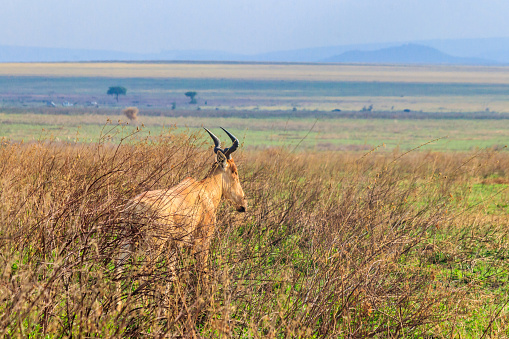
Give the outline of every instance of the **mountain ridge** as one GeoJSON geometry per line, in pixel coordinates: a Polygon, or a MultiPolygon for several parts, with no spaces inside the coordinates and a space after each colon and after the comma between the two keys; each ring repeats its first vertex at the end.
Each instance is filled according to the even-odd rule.
{"type": "Polygon", "coordinates": [[[165,50],[154,53],[128,52],[105,50],[58,48],[40,47],[0,46],[0,62],[63,62],[128,61],[197,61],[236,62],[288,62],[319,63],[345,53],[376,51],[394,47],[400,47],[407,44],[415,44],[436,49],[441,53],[448,55],[449,63],[488,64],[509,64],[509,38],[489,38],[485,39],[465,39],[431,40],[408,42],[395,42],[314,47],[289,50],[274,51],[265,53],[250,54],[234,53],[222,51],[206,50],[165,50]]]}
{"type": "Polygon", "coordinates": [[[390,47],[380,49],[372,51],[360,51],[358,50],[345,52],[338,55],[321,60],[321,62],[346,63],[373,63],[396,64],[457,64],[480,65],[494,65],[500,63],[495,61],[481,58],[469,58],[452,56],[442,52],[435,48],[418,44],[408,43],[400,46],[390,47]]]}

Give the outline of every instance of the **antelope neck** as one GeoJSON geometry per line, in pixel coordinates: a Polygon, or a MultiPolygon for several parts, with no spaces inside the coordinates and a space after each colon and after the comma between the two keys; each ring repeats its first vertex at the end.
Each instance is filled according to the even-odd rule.
{"type": "Polygon", "coordinates": [[[204,191],[208,193],[209,197],[212,201],[214,208],[217,208],[223,195],[223,180],[221,170],[216,166],[201,182],[204,191]]]}

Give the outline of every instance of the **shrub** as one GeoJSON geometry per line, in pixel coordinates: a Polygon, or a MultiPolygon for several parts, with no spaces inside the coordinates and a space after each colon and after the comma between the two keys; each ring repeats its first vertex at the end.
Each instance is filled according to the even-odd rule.
{"type": "Polygon", "coordinates": [[[132,121],[136,121],[138,118],[139,109],[136,107],[126,107],[122,112],[128,119],[132,121]]]}
{"type": "Polygon", "coordinates": [[[184,249],[152,263],[139,245],[121,277],[114,274],[114,259],[125,236],[143,242],[143,231],[154,226],[149,223],[128,229],[121,212],[127,200],[143,191],[170,187],[190,175],[198,179],[206,174],[214,157],[200,135],[167,133],[157,138],[124,140],[124,144],[3,143],[0,151],[0,334],[11,336],[89,336],[99,333],[104,337],[175,336],[230,337],[410,337],[458,334],[480,338],[482,331],[503,337],[504,324],[496,321],[507,299],[501,294],[497,300],[487,293],[486,286],[503,286],[506,250],[504,216],[497,223],[476,213],[463,183],[474,178],[483,178],[495,172],[505,176],[509,156],[491,151],[483,155],[450,155],[438,153],[369,153],[362,157],[356,153],[290,153],[282,149],[238,152],[237,162],[242,184],[249,200],[248,213],[238,215],[226,204],[220,209],[211,251],[209,284],[204,283],[192,256],[184,249]],[[477,332],[469,332],[461,327],[461,319],[470,319],[472,310],[481,315],[477,332]],[[166,260],[176,260],[176,271],[169,270],[166,260]],[[122,309],[117,310],[118,299],[124,300],[122,309]],[[475,304],[469,298],[469,293],[475,294],[475,304]]]}

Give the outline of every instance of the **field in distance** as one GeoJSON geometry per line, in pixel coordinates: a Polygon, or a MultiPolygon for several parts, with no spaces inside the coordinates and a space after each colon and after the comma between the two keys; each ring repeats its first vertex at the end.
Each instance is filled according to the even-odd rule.
{"type": "Polygon", "coordinates": [[[378,146],[382,149],[392,150],[397,147],[403,150],[408,150],[438,138],[441,139],[422,147],[423,150],[460,151],[467,151],[479,148],[490,148],[503,149],[509,139],[508,120],[483,119],[479,120],[461,119],[448,120],[438,119],[411,120],[386,119],[304,118],[293,119],[285,118],[253,118],[180,116],[176,117],[146,116],[140,115],[137,121],[126,124],[128,120],[125,116],[112,112],[112,114],[56,114],[52,115],[31,113],[13,114],[0,113],[0,136],[7,136],[12,139],[25,141],[54,138],[58,141],[77,141],[96,142],[103,136],[110,142],[118,142],[122,137],[140,128],[139,137],[147,137],[165,133],[170,128],[177,126],[180,131],[192,132],[204,126],[211,128],[226,126],[237,135],[243,144],[248,148],[283,146],[299,150],[309,150],[368,151],[378,146]]]}
{"type": "Polygon", "coordinates": [[[470,83],[509,84],[509,67],[499,66],[458,66],[436,65],[372,65],[350,64],[313,64],[291,63],[207,63],[163,62],[131,63],[119,62],[93,63],[0,63],[0,76],[33,76],[56,77],[98,77],[121,78],[183,78],[206,79],[233,79],[274,80],[297,81],[301,80],[312,81],[367,81],[421,83],[470,83]]]}
{"type": "Polygon", "coordinates": [[[383,144],[388,148],[410,149],[434,139],[448,137],[426,147],[441,150],[467,150],[485,147],[503,148],[509,139],[509,67],[391,66],[312,64],[166,63],[29,63],[25,64],[0,64],[0,136],[21,140],[30,140],[49,136],[64,140],[78,140],[96,141],[104,133],[106,121],[128,120],[120,114],[123,107],[136,106],[140,109],[138,121],[122,129],[126,134],[131,128],[142,127],[144,133],[158,134],[170,125],[190,129],[222,125],[234,128],[251,147],[282,145],[320,150],[367,150],[383,144]],[[119,97],[119,102],[105,93],[109,87],[118,85],[127,88],[127,95],[119,97]],[[190,104],[186,91],[197,91],[196,104],[190,104]]]}
{"type": "Polygon", "coordinates": [[[488,110],[494,112],[509,112],[509,67],[435,66],[380,66],[358,65],[301,64],[140,63],[29,63],[25,64],[0,64],[0,97],[3,106],[37,106],[51,101],[59,105],[66,102],[82,106],[94,101],[103,107],[128,106],[170,108],[175,104],[176,109],[228,109],[253,111],[268,110],[317,110],[330,111],[335,109],[357,111],[367,107],[375,111],[401,111],[406,110],[432,112],[476,112],[488,110]],[[117,103],[112,96],[106,96],[108,87],[118,85],[127,88],[127,95],[117,103]],[[183,94],[188,91],[197,91],[197,104],[189,106],[189,99],[183,94]]]}
{"type": "Polygon", "coordinates": [[[0,141],[0,232],[2,239],[0,286],[0,336],[42,337],[48,334],[84,336],[97,332],[105,337],[174,336],[181,335],[259,337],[419,337],[504,338],[509,336],[508,283],[509,169],[509,79],[506,68],[490,68],[237,64],[0,64],[0,137],[19,142],[0,141]],[[135,219],[125,215],[127,201],[145,191],[171,187],[188,177],[203,178],[214,161],[211,141],[201,127],[208,127],[226,142],[223,125],[243,143],[234,156],[248,201],[248,213],[237,214],[227,205],[219,209],[206,280],[190,251],[161,247],[165,255],[152,261],[151,244],[143,234],[165,235],[155,215],[135,219]],[[120,275],[114,270],[119,253],[126,253],[124,240],[138,243],[120,275]],[[109,86],[126,86],[127,94],[118,100],[105,94],[109,86]],[[139,108],[138,119],[129,121],[122,111],[127,105],[139,108]],[[190,104],[186,91],[197,91],[197,104],[190,104]]]}

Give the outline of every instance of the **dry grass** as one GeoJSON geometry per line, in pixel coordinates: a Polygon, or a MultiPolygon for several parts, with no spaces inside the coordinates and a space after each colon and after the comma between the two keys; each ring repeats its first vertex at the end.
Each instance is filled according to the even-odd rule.
{"type": "MultiPolygon", "coordinates": [[[[0,149],[0,325],[2,336],[109,337],[398,337],[408,336],[461,337],[504,336],[508,328],[507,296],[501,286],[506,268],[508,214],[491,212],[485,205],[495,197],[483,199],[484,206],[472,203],[469,188],[492,176],[508,179],[509,155],[492,151],[473,154],[416,153],[370,153],[362,156],[346,153],[291,153],[278,149],[253,152],[240,152],[236,160],[249,204],[248,214],[237,214],[225,205],[220,211],[209,264],[212,274],[208,284],[203,283],[194,260],[185,250],[160,259],[154,266],[141,248],[126,265],[119,281],[115,275],[113,262],[123,237],[127,236],[120,211],[127,200],[143,190],[172,186],[188,176],[201,177],[209,168],[213,156],[198,134],[178,135],[171,132],[157,138],[130,141],[129,145],[40,143],[3,143],[0,149]],[[176,260],[178,271],[169,271],[166,260],[176,260]],[[116,308],[119,298],[124,299],[122,310],[116,308]],[[119,294],[116,288],[118,282],[123,286],[119,294]],[[479,274],[479,267],[490,266],[479,274]],[[467,328],[471,321],[478,327],[467,328]]],[[[152,225],[142,225],[135,233],[143,240],[143,229],[152,225]]]]}
{"type": "Polygon", "coordinates": [[[272,64],[198,63],[117,63],[0,63],[0,76],[60,76],[134,78],[201,78],[216,79],[220,78],[233,79],[284,80],[335,81],[374,81],[397,82],[438,83],[460,83],[503,84],[509,83],[509,67],[499,66],[457,66],[383,65],[323,64],[272,64]]]}

